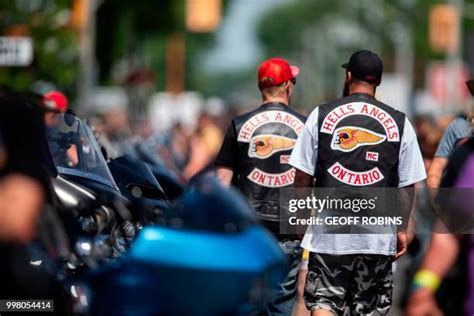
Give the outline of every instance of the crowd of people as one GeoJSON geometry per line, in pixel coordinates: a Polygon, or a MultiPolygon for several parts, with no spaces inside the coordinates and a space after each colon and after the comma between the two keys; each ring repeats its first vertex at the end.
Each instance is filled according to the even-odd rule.
{"type": "MultiPolygon", "coordinates": [[[[342,98],[313,107],[310,113],[299,113],[290,106],[300,69],[279,58],[272,58],[263,62],[258,69],[258,87],[262,96],[262,104],[248,112],[229,110],[218,115],[203,111],[192,129],[176,120],[166,131],[156,132],[147,120],[130,125],[126,109],[94,113],[87,119],[110,159],[127,152],[131,144],[143,143],[159,163],[175,173],[185,183],[204,174],[214,175],[226,186],[235,186],[250,202],[260,223],[272,233],[289,260],[287,276],[275,289],[263,315],[368,315],[387,314],[394,303],[407,315],[474,315],[474,245],[472,219],[474,213],[472,199],[451,205],[454,217],[459,212],[470,214],[471,227],[460,233],[443,226],[439,213],[426,232],[420,235],[417,225],[425,225],[421,209],[445,192],[437,188],[473,188],[474,171],[473,120],[472,112],[437,117],[422,115],[408,119],[405,114],[377,100],[376,88],[382,81],[383,63],[375,53],[365,50],[354,53],[345,66],[345,83],[342,98]],[[306,188],[358,188],[362,187],[416,189],[416,196],[410,196],[410,209],[417,222],[408,224],[409,229],[386,234],[341,234],[323,233],[311,226],[305,235],[281,232],[280,189],[285,187],[306,188]],[[412,264],[400,273],[394,263],[404,255],[412,264]],[[392,301],[393,286],[403,289],[403,299],[396,303],[392,301]],[[405,273],[404,285],[392,276],[405,273]],[[420,194],[422,187],[431,189],[426,195],[420,194]]],[[[0,92],[0,171],[0,250],[3,258],[14,258],[24,253],[24,247],[37,236],[36,224],[45,204],[53,198],[48,178],[52,176],[45,135],[55,126],[55,114],[70,111],[67,97],[59,91],[50,91],[41,96],[20,94],[2,88],[0,92]]],[[[17,293],[19,297],[36,296],[33,290],[14,286],[15,259],[0,260],[0,273],[8,286],[2,287],[1,295],[17,293]]],[[[77,155],[72,147],[66,152],[68,163],[74,165],[77,155]]]]}

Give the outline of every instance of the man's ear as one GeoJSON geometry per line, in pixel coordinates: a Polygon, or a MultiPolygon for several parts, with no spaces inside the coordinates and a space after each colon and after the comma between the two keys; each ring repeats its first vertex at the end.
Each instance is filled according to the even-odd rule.
{"type": "Polygon", "coordinates": [[[346,81],[351,81],[352,79],[352,73],[350,71],[346,71],[346,81]]]}
{"type": "Polygon", "coordinates": [[[291,88],[290,81],[286,81],[288,82],[285,82],[283,86],[286,92],[289,94],[291,93],[291,88]]]}

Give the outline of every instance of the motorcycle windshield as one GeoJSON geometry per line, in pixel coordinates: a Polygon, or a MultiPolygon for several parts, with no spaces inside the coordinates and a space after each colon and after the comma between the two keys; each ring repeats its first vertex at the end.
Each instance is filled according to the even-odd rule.
{"type": "Polygon", "coordinates": [[[46,126],[48,142],[50,151],[59,174],[75,176],[91,179],[107,185],[118,191],[118,188],[112,176],[91,129],[76,116],[68,113],[62,114],[57,113],[50,116],[46,121],[46,126]]]}

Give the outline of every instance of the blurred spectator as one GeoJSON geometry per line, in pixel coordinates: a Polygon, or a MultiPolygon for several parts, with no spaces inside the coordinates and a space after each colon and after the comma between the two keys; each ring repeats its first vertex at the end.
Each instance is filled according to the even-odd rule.
{"type": "Polygon", "coordinates": [[[160,149],[160,154],[168,167],[174,170],[183,170],[187,164],[189,160],[190,150],[190,145],[189,141],[188,134],[184,128],[180,123],[175,123],[175,124],[166,135],[164,138],[164,145],[160,149]]]}
{"type": "Polygon", "coordinates": [[[436,124],[440,130],[444,132],[453,121],[454,120],[456,119],[456,116],[452,115],[442,115],[436,117],[436,124]]]}
{"type": "Polygon", "coordinates": [[[58,118],[57,113],[65,113],[68,107],[68,99],[64,94],[59,91],[49,91],[43,95],[43,103],[45,110],[44,119],[46,126],[58,126],[58,118]]]}
{"type": "Polygon", "coordinates": [[[48,174],[44,167],[43,158],[47,156],[46,137],[41,110],[23,96],[2,90],[0,94],[2,105],[0,109],[0,134],[2,135],[4,159],[5,163],[0,173],[1,178],[0,203],[0,240],[4,241],[25,243],[33,239],[36,234],[36,225],[37,219],[45,202],[49,185],[48,174]]]}
{"type": "Polygon", "coordinates": [[[94,131],[100,140],[100,143],[105,149],[109,158],[115,158],[128,152],[129,142],[132,138],[132,134],[127,113],[123,108],[113,108],[106,112],[99,112],[91,119],[90,123],[93,127],[94,131]]]}
{"type": "MultiPolygon", "coordinates": [[[[474,241],[470,235],[458,236],[451,233],[440,233],[434,232],[431,237],[431,242],[420,267],[413,279],[412,292],[408,301],[406,312],[407,316],[428,315],[443,315],[443,313],[462,314],[462,308],[458,302],[465,302],[463,315],[474,315],[474,241]],[[443,280],[459,261],[459,257],[466,249],[468,253],[465,262],[460,262],[461,266],[468,266],[467,298],[459,297],[463,289],[456,285],[449,290],[445,290],[442,302],[436,300],[436,293],[443,280]],[[437,305],[441,302],[441,308],[437,305]]],[[[456,118],[448,127],[437,149],[435,160],[430,168],[429,180],[427,184],[433,188],[444,187],[470,188],[474,188],[473,178],[474,164],[474,126],[473,111],[473,106],[467,120],[462,117],[456,118]],[[443,182],[441,181],[444,172],[443,182]]],[[[458,212],[457,208],[464,208],[464,212],[472,219],[474,212],[471,202],[462,200],[451,206],[458,212]]],[[[466,275],[462,275],[460,279],[465,280],[466,275]]],[[[450,216],[456,216],[454,212],[450,212],[450,216]]],[[[439,223],[435,225],[443,225],[439,223]]]]}
{"type": "Polygon", "coordinates": [[[196,130],[196,134],[203,142],[208,155],[215,156],[218,152],[222,143],[223,137],[222,132],[216,124],[214,118],[210,114],[206,113],[202,113],[199,118],[198,122],[198,126],[196,130]]]}
{"type": "Polygon", "coordinates": [[[149,106],[149,116],[155,130],[159,132],[165,132],[172,128],[175,123],[178,123],[187,129],[194,129],[200,112],[201,112],[203,100],[201,95],[197,92],[191,92],[189,91],[178,94],[166,92],[157,93],[150,99],[149,106]]]}
{"type": "Polygon", "coordinates": [[[432,160],[433,160],[439,141],[442,135],[441,129],[437,126],[435,120],[430,116],[419,116],[414,119],[414,127],[417,132],[418,140],[422,154],[425,166],[425,170],[428,170],[432,160]]]}
{"type": "MultiPolygon", "coordinates": [[[[54,90],[44,93],[41,105],[44,107],[44,121],[48,137],[51,135],[55,134],[61,123],[60,121],[62,118],[61,114],[67,113],[68,107],[68,99],[63,93],[59,91],[54,90]]],[[[50,143],[50,149],[54,155],[59,155],[63,156],[64,161],[67,161],[67,164],[71,166],[76,166],[79,161],[76,145],[71,144],[71,145],[65,152],[54,146],[50,143]]]]}
{"type": "Polygon", "coordinates": [[[105,126],[103,118],[99,116],[92,116],[88,121],[92,129],[97,140],[101,147],[101,150],[106,160],[109,159],[114,159],[120,156],[119,149],[114,146],[110,141],[107,136],[105,130],[105,126]]]}
{"type": "Polygon", "coordinates": [[[2,135],[2,147],[6,158],[0,169],[0,276],[2,283],[0,294],[0,299],[54,299],[55,309],[54,315],[71,315],[71,305],[66,295],[64,286],[46,269],[39,269],[30,265],[31,259],[28,246],[37,236],[39,220],[46,203],[52,203],[52,191],[49,177],[56,175],[55,169],[47,143],[44,122],[43,103],[40,97],[34,95],[28,96],[10,92],[0,89],[0,135],[2,135]]]}
{"type": "Polygon", "coordinates": [[[223,138],[222,132],[217,126],[212,116],[207,113],[202,113],[199,118],[197,128],[191,139],[191,146],[190,159],[183,172],[183,176],[188,179],[190,178],[208,166],[214,159],[219,151],[223,138]]]}
{"type": "MultiPolygon", "coordinates": [[[[413,291],[409,299],[406,312],[408,316],[427,315],[443,315],[442,308],[447,315],[455,314],[474,315],[474,240],[471,235],[456,236],[450,233],[435,233],[432,238],[431,243],[418,272],[414,276],[412,287],[413,291]],[[461,265],[467,266],[468,276],[463,275],[461,280],[467,280],[465,286],[467,290],[466,297],[459,298],[459,291],[463,292],[463,287],[458,287],[446,294],[465,303],[464,312],[461,312],[461,306],[455,306],[453,311],[453,306],[440,308],[436,299],[436,293],[443,279],[453,268],[463,250],[467,251],[467,257],[461,256],[467,261],[461,265]]],[[[471,137],[467,142],[455,150],[448,163],[446,173],[442,183],[443,187],[469,188],[474,189],[474,181],[472,176],[474,172],[474,138],[471,137]]],[[[457,201],[457,205],[452,205],[456,210],[460,209],[472,218],[474,211],[472,201],[457,201]]],[[[443,297],[443,301],[450,301],[449,297],[443,297]]]]}
{"type": "Polygon", "coordinates": [[[433,188],[438,188],[445,168],[448,162],[448,159],[454,150],[456,143],[460,140],[469,136],[471,132],[468,122],[465,117],[457,117],[448,127],[443,135],[436,151],[435,156],[429,168],[427,182],[428,187],[433,188]]]}
{"type": "Polygon", "coordinates": [[[88,111],[94,115],[93,122],[94,130],[105,137],[110,148],[106,149],[109,154],[114,153],[118,153],[120,154],[127,151],[123,147],[132,136],[129,117],[127,110],[129,102],[129,99],[125,91],[119,87],[98,87],[92,92],[88,111]]]}
{"type": "Polygon", "coordinates": [[[118,143],[131,137],[131,132],[128,119],[127,112],[121,109],[114,109],[107,112],[103,112],[101,115],[103,122],[103,130],[112,142],[118,143]]]}

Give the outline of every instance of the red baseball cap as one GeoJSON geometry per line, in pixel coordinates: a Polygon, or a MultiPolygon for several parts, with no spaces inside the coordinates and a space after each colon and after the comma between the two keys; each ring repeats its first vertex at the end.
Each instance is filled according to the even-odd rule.
{"type": "Polygon", "coordinates": [[[260,89],[276,86],[281,84],[294,78],[298,75],[300,71],[298,67],[290,65],[285,59],[279,58],[270,58],[261,63],[258,69],[258,85],[260,89]]]}
{"type": "Polygon", "coordinates": [[[47,110],[56,112],[60,112],[62,113],[66,112],[68,105],[68,100],[66,96],[62,93],[58,91],[51,91],[46,93],[43,97],[43,102],[47,110]]]}

